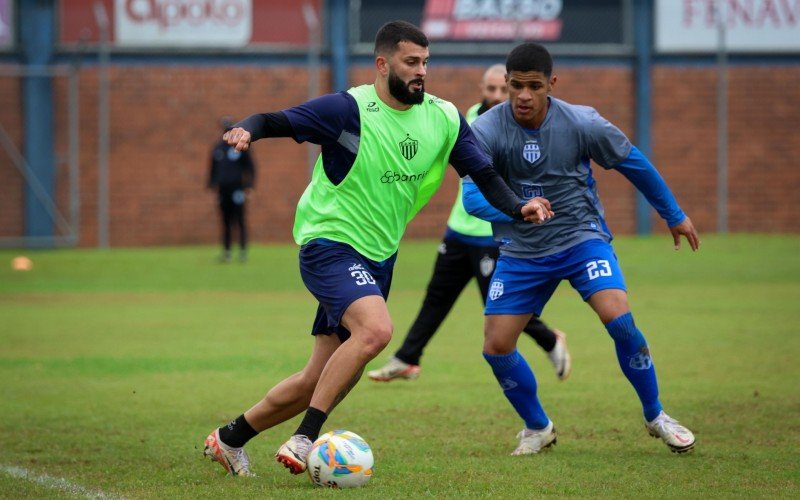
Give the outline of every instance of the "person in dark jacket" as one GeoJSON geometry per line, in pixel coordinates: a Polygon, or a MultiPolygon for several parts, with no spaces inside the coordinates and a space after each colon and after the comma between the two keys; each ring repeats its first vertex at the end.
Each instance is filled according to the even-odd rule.
{"type": "MultiPolygon", "coordinates": [[[[245,207],[246,201],[254,185],[255,171],[252,157],[249,151],[238,151],[221,139],[212,150],[209,180],[209,188],[217,189],[221,218],[223,226],[222,236],[223,252],[220,258],[220,262],[229,262],[231,258],[231,248],[233,227],[238,226],[239,244],[239,259],[242,263],[247,260],[247,228],[245,214],[245,207]]],[[[221,122],[223,129],[227,131],[233,127],[233,120],[229,118],[222,118],[221,122]]]]}

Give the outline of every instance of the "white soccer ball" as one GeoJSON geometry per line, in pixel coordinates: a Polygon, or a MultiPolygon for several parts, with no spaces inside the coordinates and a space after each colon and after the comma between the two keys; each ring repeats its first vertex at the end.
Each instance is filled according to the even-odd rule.
{"type": "Polygon", "coordinates": [[[321,436],[313,443],[307,464],[307,470],[311,480],[315,485],[336,488],[348,488],[361,486],[368,482],[373,473],[374,458],[371,449],[364,439],[352,432],[345,430],[334,430],[321,436]]]}

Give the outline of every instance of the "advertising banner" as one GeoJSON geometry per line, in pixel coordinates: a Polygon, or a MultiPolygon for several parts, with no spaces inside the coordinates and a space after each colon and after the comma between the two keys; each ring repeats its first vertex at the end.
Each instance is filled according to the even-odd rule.
{"type": "Polygon", "coordinates": [[[13,0],[0,0],[0,49],[5,49],[11,47],[14,42],[14,34],[13,29],[14,25],[13,18],[13,0]]]}
{"type": "Polygon", "coordinates": [[[532,39],[546,41],[559,40],[564,22],[561,17],[564,8],[562,0],[520,0],[498,1],[462,0],[426,0],[421,29],[432,39],[461,40],[505,40],[532,39]]]}
{"type": "Polygon", "coordinates": [[[439,53],[445,53],[449,50],[458,50],[458,46],[471,46],[510,43],[526,40],[538,41],[552,45],[579,47],[589,50],[597,50],[598,46],[621,48],[630,44],[630,26],[626,21],[630,13],[630,0],[405,0],[401,2],[390,2],[383,0],[359,0],[357,9],[351,4],[353,19],[358,19],[356,43],[371,44],[378,28],[389,19],[403,19],[420,26],[432,42],[445,42],[446,46],[438,46],[439,53]]]}
{"type": "MultiPolygon", "coordinates": [[[[155,49],[178,50],[196,48],[200,49],[279,46],[286,47],[308,45],[310,36],[303,15],[303,5],[308,4],[322,17],[320,0],[100,0],[109,16],[111,40],[114,46],[129,49],[155,49]]],[[[95,14],[95,0],[59,0],[59,41],[63,46],[98,43],[99,37],[95,14]]]]}
{"type": "Polygon", "coordinates": [[[717,12],[718,7],[724,23],[726,51],[735,52],[800,52],[800,0],[657,0],[655,15],[655,47],[658,52],[705,53],[718,51],[719,30],[717,12]]]}
{"type": "Polygon", "coordinates": [[[252,25],[252,7],[251,0],[196,0],[192,1],[136,0],[115,0],[115,44],[124,47],[175,46],[198,47],[231,47],[244,46],[250,41],[252,25]]]}

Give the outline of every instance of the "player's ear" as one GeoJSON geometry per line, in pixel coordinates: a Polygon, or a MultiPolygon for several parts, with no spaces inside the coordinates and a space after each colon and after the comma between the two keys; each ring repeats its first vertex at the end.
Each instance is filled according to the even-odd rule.
{"type": "Polygon", "coordinates": [[[549,82],[549,86],[548,90],[549,92],[553,90],[555,86],[557,81],[557,77],[556,75],[552,75],[549,82]]]}
{"type": "Polygon", "coordinates": [[[375,59],[376,68],[382,76],[387,76],[389,72],[389,68],[388,59],[383,55],[377,55],[375,59]]]}

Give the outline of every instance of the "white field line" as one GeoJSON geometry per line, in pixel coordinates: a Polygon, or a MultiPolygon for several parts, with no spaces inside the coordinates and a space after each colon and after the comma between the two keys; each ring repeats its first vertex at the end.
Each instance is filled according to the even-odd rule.
{"type": "Polygon", "coordinates": [[[116,498],[100,491],[93,491],[77,484],[72,483],[62,478],[51,477],[45,474],[37,474],[22,467],[10,466],[0,464],[0,472],[9,476],[38,484],[46,488],[58,490],[65,492],[72,496],[93,499],[109,499],[116,498]]]}

